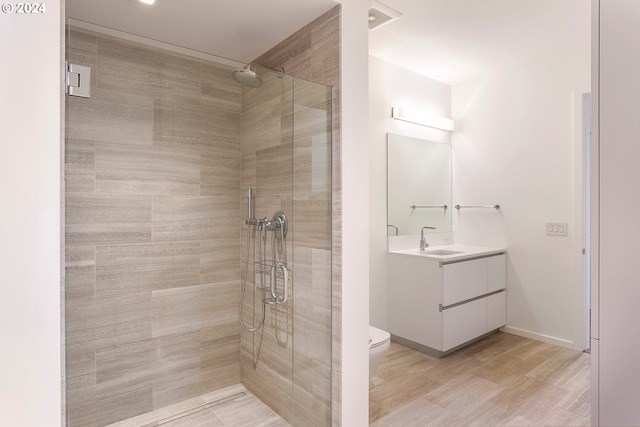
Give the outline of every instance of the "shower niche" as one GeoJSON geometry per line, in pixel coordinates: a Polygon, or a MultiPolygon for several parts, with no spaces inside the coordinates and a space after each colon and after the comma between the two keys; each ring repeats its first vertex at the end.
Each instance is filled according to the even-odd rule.
{"type": "Polygon", "coordinates": [[[92,69],[91,98],[66,97],[65,209],[66,283],[66,420],[68,426],[105,426],[240,385],[292,425],[331,425],[331,219],[332,87],[280,74],[255,64],[249,67],[263,82],[257,87],[243,86],[232,77],[237,67],[176,52],[70,25],[67,34],[67,60],[92,69]],[[253,217],[247,204],[247,188],[252,188],[255,219],[267,218],[262,232],[244,222],[253,217]],[[241,328],[240,314],[248,326],[261,326],[250,332],[241,328]],[[256,243],[268,253],[258,254],[256,243]]]}

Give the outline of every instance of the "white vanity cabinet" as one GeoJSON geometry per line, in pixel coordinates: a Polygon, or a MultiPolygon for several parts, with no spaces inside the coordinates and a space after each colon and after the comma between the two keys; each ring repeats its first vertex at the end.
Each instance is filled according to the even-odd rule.
{"type": "Polygon", "coordinates": [[[503,326],[506,321],[506,256],[504,251],[495,253],[476,253],[468,257],[433,257],[402,254],[390,252],[388,256],[388,328],[395,341],[433,355],[440,356],[503,326]]]}

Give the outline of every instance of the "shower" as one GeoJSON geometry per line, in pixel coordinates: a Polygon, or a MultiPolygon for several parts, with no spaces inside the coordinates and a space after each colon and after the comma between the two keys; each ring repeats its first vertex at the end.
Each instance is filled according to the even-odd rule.
{"type": "MultiPolygon", "coordinates": [[[[260,219],[255,218],[253,208],[253,190],[250,186],[247,190],[248,208],[248,216],[245,222],[247,226],[247,232],[246,251],[241,286],[241,294],[238,314],[240,326],[247,332],[257,332],[264,323],[267,304],[283,304],[288,300],[289,278],[289,270],[287,266],[286,243],[286,237],[288,226],[286,215],[280,211],[276,212],[271,219],[264,218],[260,219]],[[243,307],[248,278],[251,241],[251,226],[256,228],[257,233],[253,243],[257,253],[257,259],[255,263],[255,271],[258,276],[257,288],[260,292],[261,307],[259,321],[254,325],[246,324],[243,317],[243,307]],[[266,256],[266,249],[267,231],[271,231],[271,249],[270,256],[266,256]],[[277,283],[280,276],[282,280],[283,295],[279,295],[277,283]],[[264,283],[268,276],[268,288],[264,283]],[[279,240],[280,246],[276,245],[279,240]]],[[[252,68],[258,67],[274,73],[281,79],[284,75],[283,67],[276,70],[250,63],[244,68],[233,70],[233,77],[238,83],[251,88],[257,88],[263,86],[263,80],[252,68]]]]}
{"type": "Polygon", "coordinates": [[[245,221],[247,228],[247,235],[245,259],[241,287],[241,295],[239,305],[239,322],[243,330],[250,332],[254,332],[260,329],[264,323],[267,304],[283,304],[289,299],[289,270],[287,262],[286,236],[288,229],[288,223],[286,215],[280,211],[276,212],[271,219],[264,218],[260,219],[255,218],[253,211],[253,190],[250,186],[247,190],[248,208],[248,217],[245,221]],[[247,284],[251,242],[251,226],[257,227],[257,235],[254,240],[257,256],[255,263],[255,270],[258,275],[258,287],[261,297],[261,304],[260,319],[256,325],[250,326],[243,321],[243,309],[245,293],[247,284]],[[271,246],[270,257],[266,254],[267,231],[271,232],[271,246]],[[278,280],[281,276],[282,286],[282,294],[278,290],[278,280]],[[265,284],[265,281],[268,276],[268,288],[265,284]]]}
{"type": "Polygon", "coordinates": [[[255,71],[251,70],[252,66],[257,66],[266,70],[276,73],[279,78],[282,78],[284,75],[284,71],[282,67],[276,70],[260,66],[252,63],[243,68],[233,71],[233,77],[237,82],[241,84],[252,88],[256,88],[261,87],[263,83],[262,79],[255,71]]]}
{"type": "MultiPolygon", "coordinates": [[[[238,74],[263,83],[259,90],[241,86],[233,77],[234,66],[153,47],[70,25],[66,32],[69,59],[90,64],[96,80],[101,79],[108,88],[93,91],[91,98],[69,97],[65,98],[65,307],[65,426],[101,427],[127,420],[130,425],[147,425],[136,417],[167,419],[207,418],[219,410],[239,425],[254,425],[254,410],[244,410],[246,404],[266,405],[292,425],[331,425],[332,241],[331,237],[332,87],[295,77],[296,64],[287,65],[287,74],[245,62],[238,74]],[[94,53],[91,59],[85,56],[85,48],[94,53]]],[[[280,55],[270,55],[264,64],[272,64],[280,55]]]]}

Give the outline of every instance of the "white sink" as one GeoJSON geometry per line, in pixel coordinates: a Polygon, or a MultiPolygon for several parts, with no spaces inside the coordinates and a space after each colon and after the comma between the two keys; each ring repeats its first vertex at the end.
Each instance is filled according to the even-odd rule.
{"type": "Polygon", "coordinates": [[[433,250],[421,251],[420,253],[424,255],[433,255],[442,256],[458,254],[463,253],[462,251],[458,251],[448,250],[438,249],[440,250],[433,250]]]}

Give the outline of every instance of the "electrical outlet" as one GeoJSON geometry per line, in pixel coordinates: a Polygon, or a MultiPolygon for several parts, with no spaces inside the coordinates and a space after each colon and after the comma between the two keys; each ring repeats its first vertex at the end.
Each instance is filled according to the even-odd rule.
{"type": "Polygon", "coordinates": [[[568,224],[566,223],[546,223],[546,235],[553,236],[567,236],[568,224]]]}

